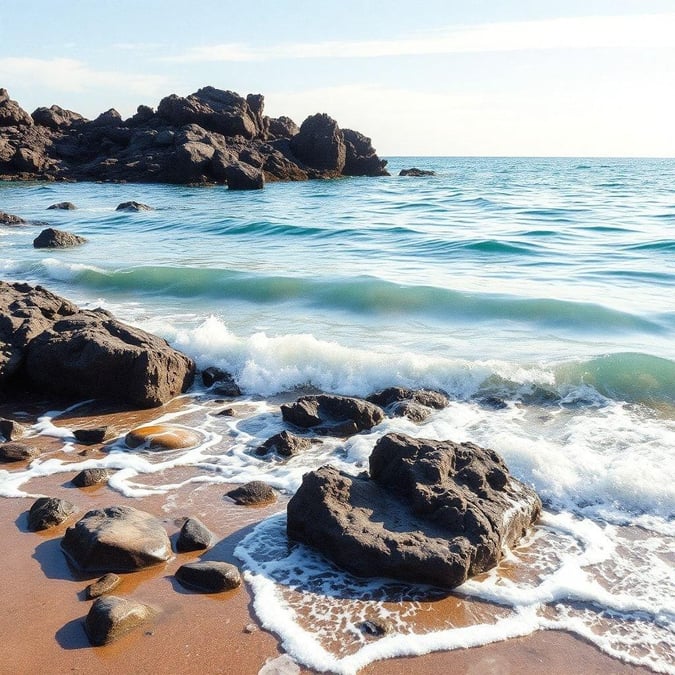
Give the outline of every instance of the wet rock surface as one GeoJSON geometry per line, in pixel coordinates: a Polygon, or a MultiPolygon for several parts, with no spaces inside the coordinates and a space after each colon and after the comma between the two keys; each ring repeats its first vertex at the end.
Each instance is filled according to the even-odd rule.
{"type": "Polygon", "coordinates": [[[367,397],[368,401],[380,406],[392,417],[408,417],[412,422],[420,423],[427,419],[434,409],[439,410],[449,405],[449,400],[445,394],[436,391],[423,389],[413,390],[401,387],[390,387],[367,397]]]}
{"type": "Polygon", "coordinates": [[[262,481],[252,481],[243,485],[228,492],[227,496],[234,500],[237,505],[251,506],[268,504],[276,501],[276,495],[273,489],[266,483],[262,481]]]}
{"type": "Polygon", "coordinates": [[[96,582],[94,582],[86,587],[86,595],[88,599],[93,599],[109,593],[116,589],[120,584],[122,580],[117,574],[109,573],[99,578],[96,582]]]}
{"type": "Polygon", "coordinates": [[[7,463],[13,462],[28,461],[40,455],[40,450],[37,448],[28,444],[16,442],[7,442],[5,443],[0,443],[0,462],[7,463]]]}
{"type": "Polygon", "coordinates": [[[125,444],[132,449],[142,447],[149,450],[173,450],[193,447],[199,444],[202,440],[199,434],[188,428],[165,424],[156,424],[137,428],[130,431],[125,438],[125,444]]]}
{"type": "Polygon", "coordinates": [[[75,476],[71,481],[74,486],[82,488],[85,487],[90,487],[107,483],[111,473],[108,469],[84,469],[75,476]]]}
{"type": "Polygon", "coordinates": [[[40,233],[33,241],[34,248],[65,248],[77,246],[86,243],[86,238],[80,236],[72,233],[52,228],[47,228],[40,233]]]}
{"type": "Polygon", "coordinates": [[[284,430],[268,439],[261,445],[255,451],[257,455],[263,456],[273,452],[283,457],[291,457],[311,448],[312,440],[295,435],[288,431],[284,430]]]}
{"type": "Polygon", "coordinates": [[[434,176],[436,171],[428,170],[424,170],[417,168],[413,167],[408,169],[403,169],[399,172],[399,176],[420,177],[434,176]]]}
{"type": "Polygon", "coordinates": [[[151,619],[155,613],[153,609],[146,605],[135,601],[115,596],[107,596],[96,599],[89,611],[85,620],[85,629],[92,646],[101,646],[113,642],[151,619]]]}
{"type": "Polygon", "coordinates": [[[214,540],[214,534],[197,518],[187,518],[183,524],[176,542],[176,550],[179,552],[187,552],[208,549],[214,540]]]}
{"type": "Polygon", "coordinates": [[[69,516],[75,512],[75,506],[71,503],[61,499],[49,497],[41,497],[36,500],[29,510],[28,519],[28,528],[32,531],[39,531],[51,528],[65,521],[69,516]]]}
{"type": "Polygon", "coordinates": [[[514,545],[539,515],[542,504],[535,492],[509,475],[508,469],[495,452],[470,443],[416,439],[400,434],[388,434],[378,441],[370,458],[370,476],[352,477],[328,465],[304,475],[302,485],[288,504],[287,530],[290,538],[313,546],[338,565],[359,576],[385,576],[416,583],[427,583],[448,588],[456,587],[470,577],[494,567],[500,559],[502,547],[514,545]]]}
{"type": "Polygon", "coordinates": [[[63,202],[55,203],[46,208],[49,210],[76,210],[77,207],[73,203],[68,201],[63,202]]]}
{"type": "Polygon", "coordinates": [[[73,431],[73,434],[78,443],[88,445],[92,445],[102,443],[112,439],[115,435],[114,430],[108,426],[104,426],[84,429],[77,429],[73,431]]]}
{"type": "Polygon", "coordinates": [[[217,593],[233,589],[241,585],[241,576],[237,567],[229,563],[217,561],[202,561],[183,565],[176,571],[175,577],[185,587],[207,593],[217,593]]]}

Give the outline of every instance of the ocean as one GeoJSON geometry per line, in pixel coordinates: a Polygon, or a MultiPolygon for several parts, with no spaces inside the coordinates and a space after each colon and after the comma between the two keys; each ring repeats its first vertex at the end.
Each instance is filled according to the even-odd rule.
{"type": "MultiPolygon", "coordinates": [[[[250,412],[242,418],[214,417],[208,393],[197,383],[183,413],[158,413],[158,420],[187,421],[203,435],[203,445],[183,453],[137,455],[120,448],[99,461],[73,456],[73,464],[119,468],[110,486],[125,495],[170,494],[180,486],[161,477],[174,466],[197,467],[194,485],[262,479],[291,495],[305,471],[330,462],[351,473],[363,470],[376,439],[391,430],[429,438],[472,441],[499,451],[516,477],[536,488],[545,505],[542,522],[522,545],[507,554],[500,568],[459,588],[452,597],[468,605],[462,620],[428,620],[438,600],[437,590],[349,577],[306,548],[286,544],[283,513],[263,522],[237,546],[261,625],[277,634],[286,652],[310,668],[348,674],[376,659],[475,645],[547,629],[569,630],[621,660],[670,674],[675,670],[675,159],[390,158],[391,177],[268,184],[262,192],[230,192],[221,187],[78,183],[0,183],[0,209],[82,235],[89,243],[74,249],[47,251],[31,247],[41,227],[0,227],[0,274],[4,280],[37,283],[85,307],[104,306],[123,320],[160,335],[205,367],[215,365],[234,373],[250,412]],[[264,460],[252,451],[268,437],[284,428],[276,401],[290,392],[321,391],[363,396],[389,385],[441,389],[452,402],[421,425],[397,418],[346,441],[330,440],[287,462],[264,460]],[[385,617],[396,629],[382,638],[363,634],[362,621],[385,617]],[[133,213],[115,212],[117,204],[131,199],[151,205],[156,210],[133,213]],[[398,177],[398,170],[412,166],[437,172],[429,178],[398,177]],[[76,204],[76,211],[46,211],[49,204],[67,200],[76,204]]],[[[0,471],[0,496],[24,496],[31,477],[74,470],[72,463],[41,457],[23,471],[0,471]]],[[[54,411],[44,411],[41,432],[57,434],[54,411]]]]}

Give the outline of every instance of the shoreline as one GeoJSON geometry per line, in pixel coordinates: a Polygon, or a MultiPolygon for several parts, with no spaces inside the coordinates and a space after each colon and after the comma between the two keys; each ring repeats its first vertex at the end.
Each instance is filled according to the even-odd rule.
{"type": "MultiPolygon", "coordinates": [[[[0,509],[6,522],[5,567],[13,573],[2,582],[5,611],[0,626],[7,643],[3,672],[26,673],[35,671],[105,673],[151,673],[189,672],[257,673],[266,663],[284,654],[277,637],[261,628],[252,608],[253,596],[249,585],[214,596],[187,591],[173,581],[173,574],[179,565],[203,557],[241,564],[233,555],[236,544],[261,520],[284,509],[288,496],[281,495],[274,505],[253,508],[237,506],[222,496],[229,490],[226,483],[186,486],[167,495],[154,495],[140,498],[124,497],[107,486],[78,489],[68,483],[74,472],[38,477],[25,486],[32,492],[73,500],[79,511],[64,524],[39,534],[26,531],[26,513],[33,500],[2,498],[0,509]],[[65,529],[89,509],[115,504],[129,504],[160,517],[173,541],[183,516],[197,516],[218,536],[218,543],[206,553],[175,554],[168,563],[125,575],[116,594],[150,604],[159,610],[158,618],[107,647],[90,647],[81,623],[90,605],[82,593],[90,580],[72,572],[58,544],[65,529]]],[[[440,672],[446,670],[461,673],[591,673],[628,673],[653,671],[616,660],[572,634],[555,631],[538,631],[528,636],[468,649],[434,652],[425,655],[374,662],[359,671],[367,674],[440,672]]],[[[80,409],[54,421],[58,424],[100,424],[102,418],[116,429],[128,429],[185,406],[185,397],[158,409],[120,413],[80,409]]],[[[60,453],[61,440],[40,436],[47,452],[73,460],[75,452],[60,453]]],[[[0,404],[0,415],[17,410],[16,405],[0,404]]],[[[84,448],[85,458],[97,455],[97,448],[84,448]]],[[[430,616],[429,627],[441,622],[430,616]]],[[[179,477],[190,469],[178,470],[179,477]]]]}

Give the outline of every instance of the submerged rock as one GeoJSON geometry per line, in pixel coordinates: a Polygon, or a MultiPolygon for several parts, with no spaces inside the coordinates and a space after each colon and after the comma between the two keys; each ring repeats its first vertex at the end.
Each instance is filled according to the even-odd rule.
{"type": "Polygon", "coordinates": [[[399,176],[419,177],[434,176],[436,171],[428,170],[424,170],[417,168],[413,167],[408,169],[403,169],[399,172],[399,176]]]}
{"type": "Polygon", "coordinates": [[[231,398],[241,396],[242,393],[240,388],[237,384],[232,374],[219,368],[211,366],[205,369],[202,373],[202,380],[205,386],[211,388],[212,392],[218,395],[231,398]]]}
{"type": "Polygon", "coordinates": [[[349,436],[371,428],[384,420],[385,416],[381,408],[364,400],[350,397],[323,394],[300,397],[296,402],[289,404],[281,404],[281,411],[284,420],[301,428],[311,428],[314,432],[325,435],[349,436]]]}
{"type": "Polygon", "coordinates": [[[233,589],[241,585],[241,575],[236,566],[225,562],[215,561],[201,561],[182,565],[176,572],[175,577],[184,586],[206,593],[217,593],[233,589]]]}
{"type": "Polygon", "coordinates": [[[213,534],[201,521],[196,518],[187,518],[183,524],[176,542],[176,550],[179,552],[187,552],[206,549],[210,547],[214,538],[213,534]]]}
{"type": "Polygon", "coordinates": [[[390,387],[367,397],[368,401],[383,407],[388,414],[395,417],[408,417],[412,422],[420,423],[429,417],[433,409],[442,409],[450,403],[444,393],[426,389],[412,390],[401,387],[390,387]]]}
{"type": "Polygon", "coordinates": [[[130,431],[125,438],[125,444],[131,448],[137,448],[141,446],[149,450],[167,450],[182,449],[192,447],[199,445],[202,439],[197,433],[190,429],[166,424],[159,424],[139,427],[130,431]]]}
{"type": "Polygon", "coordinates": [[[27,224],[29,222],[18,216],[0,211],[0,225],[22,225],[27,224]]]}
{"type": "Polygon", "coordinates": [[[405,581],[451,588],[461,584],[468,578],[494,567],[499,561],[503,547],[514,545],[539,516],[541,503],[535,492],[512,477],[497,454],[474,444],[415,439],[401,434],[388,434],[378,441],[370,458],[370,476],[352,477],[328,465],[304,475],[302,484],[288,504],[287,532],[290,538],[313,546],[338,565],[359,576],[387,576],[405,581]]]}
{"type": "Polygon", "coordinates": [[[226,493],[228,497],[234,500],[236,504],[250,506],[268,504],[276,501],[276,496],[274,490],[266,483],[262,481],[251,481],[241,486],[226,493]]]}
{"type": "Polygon", "coordinates": [[[101,646],[113,642],[149,620],[155,613],[153,609],[148,606],[138,602],[114,596],[99,597],[92,605],[85,620],[85,629],[90,641],[93,646],[101,646]]]}
{"type": "Polygon", "coordinates": [[[89,511],[74,525],[67,529],[61,543],[61,547],[70,560],[82,571],[133,571],[164,562],[171,557],[171,545],[166,531],[158,519],[149,514],[127,506],[115,506],[89,511]]]}
{"type": "Polygon", "coordinates": [[[309,439],[300,437],[285,430],[269,438],[261,445],[255,451],[257,455],[263,456],[271,452],[275,452],[279,455],[285,457],[291,457],[310,448],[312,443],[309,439]]]}
{"type": "Polygon", "coordinates": [[[139,202],[133,201],[129,201],[121,203],[117,206],[115,210],[118,211],[132,212],[149,211],[154,210],[154,208],[148,205],[139,202]]]}
{"type": "Polygon", "coordinates": [[[100,578],[95,582],[87,586],[86,593],[88,599],[93,599],[109,593],[119,586],[122,580],[117,574],[109,573],[100,578]]]}
{"type": "Polygon", "coordinates": [[[73,435],[80,444],[91,445],[102,443],[112,439],[115,435],[113,428],[108,426],[103,426],[99,427],[73,430],[73,435]]]}
{"type": "Polygon", "coordinates": [[[77,246],[86,243],[87,240],[83,237],[64,231],[59,230],[52,228],[47,228],[40,233],[33,242],[34,248],[64,248],[77,246]]]}
{"type": "Polygon", "coordinates": [[[51,528],[65,521],[71,514],[75,512],[75,506],[70,502],[56,498],[42,497],[37,499],[31,507],[28,516],[28,528],[32,531],[39,531],[51,528]]]}
{"type": "Polygon", "coordinates": [[[77,207],[71,202],[67,201],[51,204],[46,210],[76,210],[77,207]]]}

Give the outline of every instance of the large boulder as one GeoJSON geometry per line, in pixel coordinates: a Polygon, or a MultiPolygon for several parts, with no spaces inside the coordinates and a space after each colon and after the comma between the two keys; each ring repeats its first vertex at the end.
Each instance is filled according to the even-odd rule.
{"type": "Polygon", "coordinates": [[[230,190],[254,190],[263,189],[264,185],[264,175],[262,171],[242,162],[238,162],[228,166],[224,170],[225,179],[230,190]]]}
{"type": "Polygon", "coordinates": [[[35,124],[47,127],[53,130],[58,130],[70,127],[72,125],[78,123],[86,122],[85,118],[79,114],[56,105],[49,107],[39,107],[31,115],[35,124]]]}
{"type": "Polygon", "coordinates": [[[75,234],[53,228],[47,228],[40,233],[33,241],[34,248],[65,248],[77,246],[86,243],[87,240],[85,238],[75,234]]]}
{"type": "Polygon", "coordinates": [[[84,572],[134,571],[164,562],[170,558],[172,554],[170,542],[166,531],[159,520],[152,515],[127,506],[114,506],[108,508],[89,511],[74,525],[67,529],[61,543],[64,552],[75,566],[84,572]]]}
{"type": "Polygon", "coordinates": [[[307,118],[300,127],[300,131],[290,139],[290,149],[296,157],[309,167],[337,175],[342,173],[346,160],[346,148],[343,134],[336,121],[324,113],[318,113],[307,118]]]}
{"type": "Polygon", "coordinates": [[[54,527],[67,519],[75,510],[75,506],[68,501],[52,497],[40,497],[34,502],[29,511],[28,518],[28,529],[32,531],[40,531],[54,527]]]}
{"type": "Polygon", "coordinates": [[[448,588],[458,586],[470,577],[490,569],[498,563],[503,548],[514,545],[539,516],[541,503],[535,492],[512,477],[504,463],[494,451],[469,443],[415,439],[401,434],[388,434],[379,440],[370,456],[370,475],[350,476],[328,465],[304,475],[302,484],[287,506],[287,531],[290,538],[313,546],[338,565],[359,576],[386,576],[413,583],[427,583],[448,588]]]}
{"type": "Polygon", "coordinates": [[[0,127],[9,127],[32,126],[34,121],[29,114],[19,106],[17,102],[10,99],[9,95],[6,89],[0,87],[0,127]]]}
{"type": "Polygon", "coordinates": [[[348,436],[370,429],[385,419],[384,413],[380,407],[361,399],[351,397],[323,394],[299,397],[294,403],[281,405],[282,416],[284,420],[298,427],[311,429],[318,434],[340,436],[348,436]]]}
{"type": "Polygon", "coordinates": [[[344,129],[343,134],[346,152],[345,155],[345,165],[343,171],[343,175],[362,176],[385,176],[389,175],[385,168],[388,162],[380,159],[372,145],[371,139],[356,131],[349,129],[344,129]]]}

